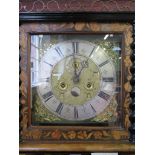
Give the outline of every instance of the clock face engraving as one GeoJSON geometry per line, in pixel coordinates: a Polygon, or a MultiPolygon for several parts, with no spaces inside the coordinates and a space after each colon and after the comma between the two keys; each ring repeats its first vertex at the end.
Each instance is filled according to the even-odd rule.
{"type": "Polygon", "coordinates": [[[43,105],[52,113],[61,118],[68,120],[75,121],[86,120],[94,117],[104,111],[104,110],[109,104],[115,92],[116,86],[116,71],[113,63],[111,59],[102,48],[95,44],[88,41],[78,40],[70,40],[61,42],[47,49],[47,50],[41,58],[38,65],[39,67],[38,73],[37,90],[38,94],[43,105]]]}

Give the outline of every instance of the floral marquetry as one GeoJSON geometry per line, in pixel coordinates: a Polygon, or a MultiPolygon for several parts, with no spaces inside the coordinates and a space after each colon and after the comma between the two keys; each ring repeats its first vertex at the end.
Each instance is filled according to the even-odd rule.
{"type": "Polygon", "coordinates": [[[123,23],[113,23],[79,22],[71,23],[25,23],[20,26],[20,85],[20,102],[21,108],[20,112],[21,116],[20,127],[21,144],[34,143],[39,143],[44,144],[49,143],[53,144],[58,143],[83,143],[87,144],[94,143],[104,144],[109,143],[124,143],[129,144],[130,133],[128,129],[132,125],[129,119],[130,115],[130,109],[131,99],[130,94],[133,89],[131,82],[133,75],[131,69],[133,62],[130,58],[132,54],[131,44],[133,40],[132,35],[132,25],[123,23]]]}
{"type": "Polygon", "coordinates": [[[118,12],[127,11],[134,11],[134,5],[135,1],[133,0],[128,0],[124,1],[118,0],[80,0],[62,0],[64,1],[58,0],[20,0],[19,7],[19,11],[22,12],[52,12],[50,11],[55,12],[77,12],[84,11],[86,12],[91,11],[98,12],[102,11],[105,12],[120,11],[118,12]]]}

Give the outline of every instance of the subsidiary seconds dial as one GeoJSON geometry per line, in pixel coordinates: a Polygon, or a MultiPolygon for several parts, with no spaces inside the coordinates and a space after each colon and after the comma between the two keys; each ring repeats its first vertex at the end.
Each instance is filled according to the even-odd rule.
{"type": "Polygon", "coordinates": [[[40,64],[39,77],[40,81],[42,81],[37,88],[38,93],[43,105],[52,113],[64,119],[71,120],[85,120],[94,117],[103,111],[108,105],[115,92],[116,81],[115,68],[113,63],[110,58],[103,49],[93,43],[81,40],[72,40],[59,43],[48,49],[46,53],[42,56],[40,64]]]}

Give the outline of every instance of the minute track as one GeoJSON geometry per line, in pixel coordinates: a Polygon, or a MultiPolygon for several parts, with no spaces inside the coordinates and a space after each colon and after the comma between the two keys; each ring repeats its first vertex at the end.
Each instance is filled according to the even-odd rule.
{"type": "Polygon", "coordinates": [[[108,81],[114,81],[112,75],[115,75],[113,68],[112,63],[109,63],[110,59],[106,54],[99,46],[86,41],[84,42],[77,40],[78,41],[72,40],[74,41],[68,41],[60,43],[48,50],[43,57],[41,62],[46,61],[50,61],[53,65],[52,69],[42,62],[42,69],[46,69],[41,71],[41,77],[43,80],[46,76],[50,78],[44,80],[50,81],[38,86],[39,94],[41,91],[41,99],[46,108],[53,114],[57,117],[67,120],[74,121],[81,121],[93,118],[103,111],[109,103],[110,99],[111,99],[112,93],[106,95],[106,90],[103,95],[103,93],[99,93],[100,90],[104,89],[103,82],[108,82],[107,85],[111,90],[113,83],[108,81]],[[49,90],[53,93],[53,97],[49,94],[44,93],[46,90],[43,85],[47,84],[49,90]],[[105,68],[107,72],[104,78],[104,72],[105,68]],[[99,67],[106,65],[106,67],[102,69],[99,67]],[[97,51],[102,55],[98,57],[97,51]],[[106,69],[111,66],[110,71],[106,69]],[[97,61],[102,63],[98,65],[97,61]],[[62,58],[62,54],[65,55],[62,58]],[[67,56],[67,51],[69,53],[67,56]],[[60,48],[62,53],[61,55],[60,48]],[[58,75],[58,73],[62,73],[58,75]]]}

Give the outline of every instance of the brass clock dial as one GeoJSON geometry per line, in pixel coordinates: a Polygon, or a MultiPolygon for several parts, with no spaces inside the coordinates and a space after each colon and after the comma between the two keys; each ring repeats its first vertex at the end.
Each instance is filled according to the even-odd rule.
{"type": "Polygon", "coordinates": [[[39,64],[40,69],[38,75],[41,82],[37,87],[37,91],[41,100],[43,105],[52,113],[61,118],[74,121],[79,120],[84,120],[92,118],[104,111],[104,110],[109,104],[114,94],[116,85],[116,73],[114,65],[110,57],[106,53],[104,49],[95,44],[88,41],[78,40],[70,40],[61,42],[47,49],[44,55],[43,55],[39,64]]]}

